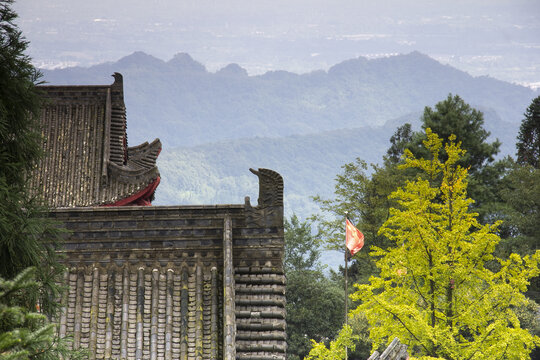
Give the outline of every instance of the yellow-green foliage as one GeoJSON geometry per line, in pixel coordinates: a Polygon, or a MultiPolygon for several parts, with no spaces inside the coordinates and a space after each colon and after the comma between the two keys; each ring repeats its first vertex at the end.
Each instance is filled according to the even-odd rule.
{"type": "Polygon", "coordinates": [[[477,220],[477,215],[468,209],[473,200],[467,198],[467,170],[456,164],[464,152],[451,136],[444,147],[447,158],[441,161],[442,140],[427,128],[425,146],[431,153],[431,159],[416,159],[410,152],[406,152],[403,168],[419,168],[423,174],[390,195],[399,205],[391,210],[391,215],[378,232],[393,241],[395,246],[386,249],[376,248],[369,254],[377,259],[377,266],[381,269],[380,277],[372,277],[368,285],[358,285],[352,299],[362,303],[355,311],[364,313],[370,324],[370,336],[376,348],[387,343],[397,336],[403,343],[408,345],[411,355],[421,359],[442,358],[449,360],[458,359],[524,359],[539,340],[521,327],[513,308],[526,304],[525,292],[530,278],[537,275],[540,252],[523,258],[514,253],[505,260],[494,257],[493,252],[500,239],[496,233],[499,223],[482,225],[477,220]]]}
{"type": "Polygon", "coordinates": [[[316,359],[325,360],[339,360],[344,359],[347,349],[354,351],[355,348],[354,341],[358,339],[358,336],[352,334],[352,328],[345,324],[340,331],[338,336],[335,341],[331,341],[328,349],[323,342],[319,343],[313,340],[311,340],[313,346],[309,354],[305,358],[305,360],[312,360],[316,359]]]}

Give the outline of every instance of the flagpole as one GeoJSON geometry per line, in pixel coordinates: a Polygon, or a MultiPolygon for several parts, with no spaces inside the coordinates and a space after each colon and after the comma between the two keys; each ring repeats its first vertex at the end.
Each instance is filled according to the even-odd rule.
{"type": "Polygon", "coordinates": [[[347,248],[345,248],[345,294],[345,323],[347,326],[348,322],[348,315],[347,317],[348,311],[348,269],[347,248]]]}
{"type": "MultiPolygon", "coordinates": [[[[361,250],[364,245],[364,235],[354,226],[348,217],[348,212],[345,212],[345,250],[344,254],[345,268],[345,325],[348,325],[348,260],[352,258],[357,252],[361,250]]],[[[345,360],[349,359],[348,358],[348,349],[349,348],[345,347],[345,360]]]]}
{"type": "MultiPolygon", "coordinates": [[[[345,262],[345,325],[348,325],[348,258],[347,253],[348,249],[345,242],[344,260],[345,262]]],[[[345,347],[345,360],[348,360],[348,349],[349,348],[345,347]]],[[[345,217],[347,220],[348,214],[348,212],[345,212],[345,217]]],[[[347,233],[347,228],[345,233],[346,235],[347,233]]],[[[346,224],[345,227],[347,226],[346,224]]]]}

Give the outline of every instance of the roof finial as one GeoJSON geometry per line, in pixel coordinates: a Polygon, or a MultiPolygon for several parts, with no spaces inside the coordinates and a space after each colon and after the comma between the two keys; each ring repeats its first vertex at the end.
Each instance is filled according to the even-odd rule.
{"type": "Polygon", "coordinates": [[[122,74],[116,72],[111,76],[113,76],[115,80],[113,85],[119,85],[123,84],[123,78],[122,74]]]}

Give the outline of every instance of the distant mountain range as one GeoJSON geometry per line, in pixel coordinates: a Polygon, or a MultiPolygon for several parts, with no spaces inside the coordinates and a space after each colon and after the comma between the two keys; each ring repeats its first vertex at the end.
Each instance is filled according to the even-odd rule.
{"type": "Polygon", "coordinates": [[[452,67],[443,65],[423,54],[416,52],[410,54],[372,60],[361,58],[345,61],[330,68],[328,72],[318,71],[300,75],[283,71],[275,71],[257,76],[248,76],[245,70],[234,63],[212,74],[187,54],[178,54],[168,63],[141,52],[136,52],[113,63],[107,63],[87,68],[74,68],[44,71],[46,81],[52,84],[81,84],[110,83],[113,71],[124,74],[125,90],[131,136],[136,143],[146,140],[149,134],[156,134],[167,147],[189,146],[212,142],[257,136],[278,137],[296,134],[308,134],[341,128],[383,125],[386,121],[419,111],[445,98],[449,93],[458,94],[473,106],[494,111],[504,121],[516,124],[535,93],[531,89],[486,77],[473,77],[452,67]]]}
{"type": "Polygon", "coordinates": [[[112,63],[106,63],[87,68],[71,68],[44,72],[44,79],[51,84],[104,84],[112,82],[111,74],[118,71],[124,75],[125,98],[128,114],[128,133],[130,144],[134,145],[159,137],[165,146],[158,162],[162,176],[162,183],[158,189],[156,204],[207,203],[241,203],[245,194],[256,200],[256,178],[247,171],[249,167],[267,167],[279,171],[285,178],[287,214],[295,212],[304,218],[317,209],[309,197],[318,194],[330,196],[333,190],[333,180],[343,164],[359,157],[369,162],[379,162],[388,147],[388,140],[397,127],[406,121],[417,124],[423,109],[445,99],[449,93],[460,95],[469,105],[484,111],[487,129],[503,142],[502,153],[513,154],[516,134],[524,111],[538,92],[488,77],[473,77],[452,67],[443,65],[419,52],[372,60],[362,58],[352,59],[336,65],[327,71],[318,71],[304,74],[276,71],[257,76],[250,76],[239,65],[231,64],[212,74],[187,54],[179,54],[167,63],[140,51],[112,63]]]}

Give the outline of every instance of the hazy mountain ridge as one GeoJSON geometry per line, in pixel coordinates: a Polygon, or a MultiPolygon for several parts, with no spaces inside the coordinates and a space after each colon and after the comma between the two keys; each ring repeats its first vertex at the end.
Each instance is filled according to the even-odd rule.
{"type": "Polygon", "coordinates": [[[187,146],[226,140],[259,136],[281,137],[296,134],[307,134],[342,128],[381,125],[386,121],[409,113],[421,111],[424,106],[430,106],[443,99],[450,93],[460,94],[471,105],[494,110],[503,121],[517,123],[535,93],[530,89],[485,77],[476,78],[449,66],[445,66],[418,52],[393,57],[370,60],[360,58],[348,60],[334,66],[327,71],[317,71],[304,74],[276,71],[257,76],[249,76],[240,66],[232,64],[212,74],[187,54],[179,54],[166,62],[141,52],[136,52],[113,63],[100,64],[89,68],[74,68],[44,71],[46,81],[52,84],[82,84],[111,83],[109,75],[116,71],[123,73],[130,140],[133,145],[148,140],[148,135],[160,137],[166,147],[187,146]]]}
{"type": "Polygon", "coordinates": [[[163,59],[170,59],[176,49],[182,49],[214,71],[230,63],[239,63],[252,74],[278,69],[299,72],[326,69],[340,61],[361,55],[370,58],[419,50],[443,62],[475,75],[489,74],[496,78],[519,83],[536,83],[540,82],[538,3],[530,0],[492,0],[487,7],[485,1],[418,0],[406,2],[399,0],[375,1],[341,1],[337,7],[335,2],[306,0],[287,1],[265,0],[255,2],[243,0],[220,1],[202,0],[196,2],[165,0],[146,1],[138,0],[96,0],[89,2],[66,0],[16,1],[14,5],[19,14],[23,32],[31,43],[29,55],[39,64],[49,68],[74,64],[85,66],[116,59],[140,49],[163,59]]]}
{"type": "Polygon", "coordinates": [[[281,138],[258,138],[241,139],[197,146],[171,149],[160,156],[158,163],[163,179],[156,197],[156,204],[167,204],[173,199],[180,203],[208,204],[217,203],[241,203],[246,195],[251,197],[253,204],[257,199],[257,178],[247,170],[251,167],[265,167],[278,171],[285,178],[285,201],[287,212],[301,212],[305,215],[316,210],[310,199],[312,195],[320,194],[326,196],[330,195],[335,175],[339,172],[340,166],[358,156],[369,162],[377,162],[379,154],[385,152],[390,129],[383,127],[361,127],[363,128],[334,130],[311,135],[293,135],[281,138]]]}
{"type": "MultiPolygon", "coordinates": [[[[164,151],[158,160],[158,164],[162,177],[162,182],[156,194],[156,205],[176,204],[242,203],[244,196],[251,196],[252,203],[256,202],[258,185],[256,177],[247,170],[251,167],[265,167],[278,171],[285,178],[285,208],[288,215],[296,213],[306,217],[317,211],[317,207],[311,200],[311,196],[318,195],[331,198],[334,188],[334,180],[337,174],[341,172],[341,166],[359,157],[368,163],[379,163],[389,146],[389,139],[398,126],[407,122],[412,124],[415,130],[420,130],[420,112],[411,114],[389,121],[383,126],[341,129],[306,135],[293,135],[281,138],[246,138],[196,146],[175,148],[164,151]]],[[[503,122],[494,112],[488,112],[485,116],[487,129],[493,132],[497,129],[498,137],[503,143],[501,154],[513,154],[515,150],[515,138],[513,134],[517,131],[517,126],[503,122]]],[[[496,136],[492,135],[489,141],[495,140],[496,136]]]]}

